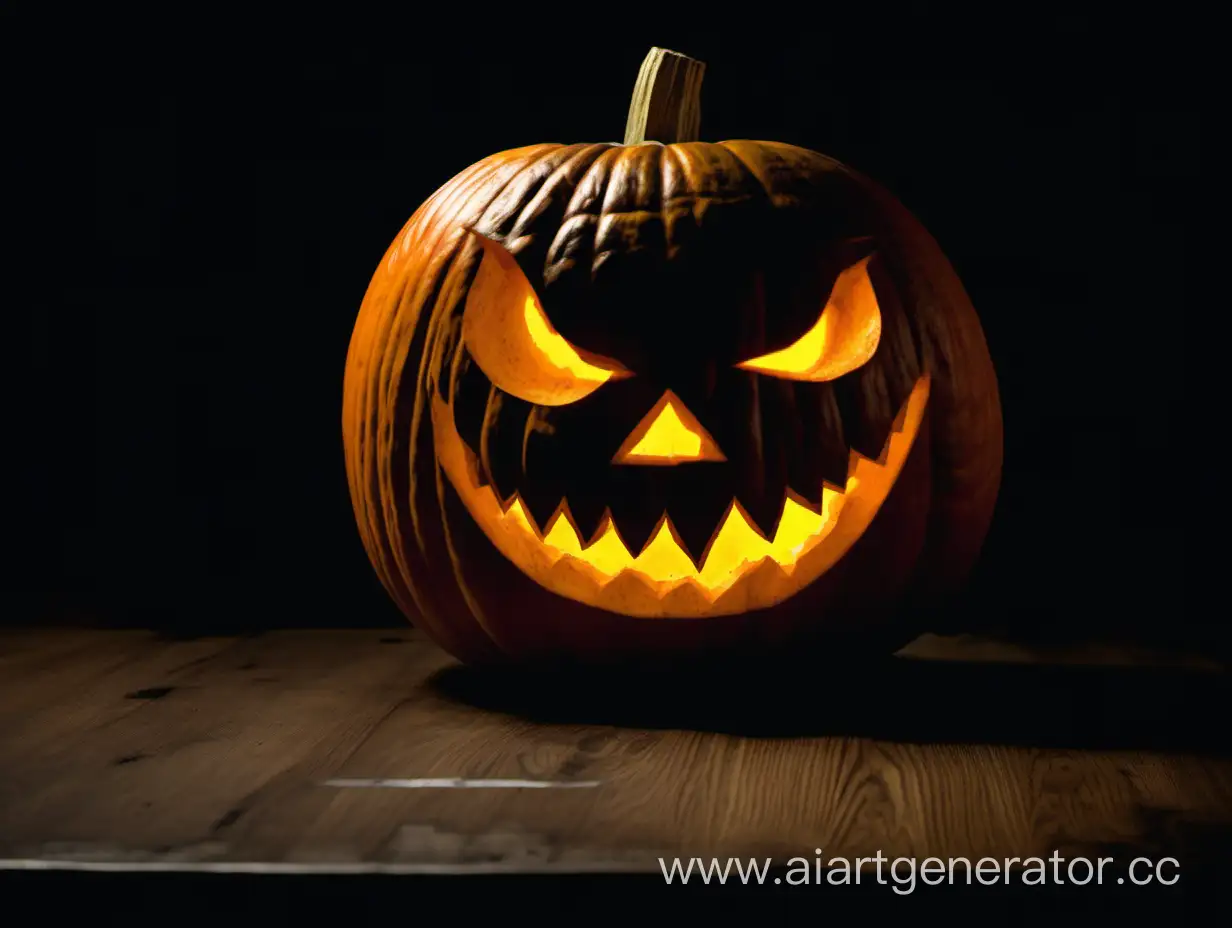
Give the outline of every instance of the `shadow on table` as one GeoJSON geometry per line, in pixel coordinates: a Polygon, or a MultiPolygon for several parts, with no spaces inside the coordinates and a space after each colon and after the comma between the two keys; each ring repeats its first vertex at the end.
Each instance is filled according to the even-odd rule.
{"type": "Polygon", "coordinates": [[[738,665],[697,670],[549,672],[524,673],[453,665],[435,674],[428,685],[443,698],[540,722],[710,731],[758,737],[849,735],[904,742],[1012,744],[1060,748],[1176,750],[1228,756],[1232,751],[1232,729],[1222,708],[1232,704],[1232,676],[1224,672],[1166,667],[1024,664],[922,659],[896,656],[878,662],[826,667],[777,667],[757,672],[738,665]]]}

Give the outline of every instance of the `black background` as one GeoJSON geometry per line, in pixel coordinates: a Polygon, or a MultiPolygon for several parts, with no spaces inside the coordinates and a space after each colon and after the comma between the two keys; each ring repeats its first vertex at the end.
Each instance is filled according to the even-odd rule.
{"type": "Polygon", "coordinates": [[[1007,436],[1004,488],[993,533],[956,628],[1005,629],[1018,636],[1113,637],[1150,643],[1188,643],[1226,634],[1186,602],[1186,534],[1167,482],[1176,474],[1189,378],[1191,275],[1204,209],[1196,193],[1211,112],[1197,101],[1193,55],[1163,43],[1163,31],[1080,16],[949,20],[887,9],[871,17],[726,31],[662,28],[610,10],[608,26],[563,18],[519,28],[471,9],[436,8],[452,25],[433,30],[425,18],[270,23],[96,19],[7,12],[5,79],[9,208],[20,242],[9,272],[10,457],[18,473],[8,495],[15,599],[4,620],[147,623],[166,630],[401,623],[375,579],[358,540],[346,492],[340,434],[341,376],[352,323],[372,271],[398,228],[435,188],[487,153],[535,142],[619,140],[639,63],[654,43],[706,60],[702,138],[772,138],[824,151],[879,179],[927,224],[952,259],[980,311],[1001,381],[1007,436]]]}

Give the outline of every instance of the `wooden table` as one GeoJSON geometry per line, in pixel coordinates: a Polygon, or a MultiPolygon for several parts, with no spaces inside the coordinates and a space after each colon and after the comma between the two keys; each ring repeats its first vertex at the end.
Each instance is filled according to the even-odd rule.
{"type": "Polygon", "coordinates": [[[1232,847],[1232,769],[1227,668],[1198,657],[1164,659],[1105,648],[1050,654],[990,641],[926,636],[882,664],[750,687],[738,679],[708,681],[523,679],[462,669],[413,630],[271,632],[258,636],[170,640],[151,632],[61,629],[0,632],[0,859],[7,870],[180,870],[435,873],[650,872],[661,884],[660,857],[815,857],[956,857],[1107,856],[1123,866],[1135,856],[1176,858],[1186,878],[1224,867],[1232,847]]]}

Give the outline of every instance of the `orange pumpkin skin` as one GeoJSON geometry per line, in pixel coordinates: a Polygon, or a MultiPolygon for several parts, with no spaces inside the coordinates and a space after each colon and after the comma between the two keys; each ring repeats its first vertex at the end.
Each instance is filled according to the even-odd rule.
{"type": "MultiPolygon", "coordinates": [[[[537,145],[492,155],[453,178],[420,207],[389,248],[366,291],[350,343],[344,378],[343,437],[349,487],[361,538],[380,580],[406,616],[456,658],[469,662],[573,662],[819,653],[892,648],[924,630],[911,623],[912,610],[958,590],[976,560],[991,520],[1002,472],[1002,420],[996,378],[978,318],[956,274],[932,237],[891,195],[864,177],[817,153],[776,142],[537,145]],[[506,245],[537,289],[597,286],[596,266],[657,243],[666,265],[690,255],[704,271],[710,239],[696,236],[697,229],[720,222],[724,210],[747,209],[751,198],[762,213],[801,219],[784,227],[804,231],[833,216],[831,236],[870,239],[883,269],[877,295],[893,308],[875,365],[855,374],[856,429],[868,446],[879,445],[916,377],[927,376],[930,387],[923,420],[902,470],[871,524],[836,564],[794,595],[767,608],[702,617],[650,618],[610,612],[547,590],[503,556],[470,514],[440,463],[433,430],[434,402],[451,403],[466,368],[461,317],[484,250],[469,229],[506,245]]],[[[704,307],[679,307],[703,324],[704,307]]]]}

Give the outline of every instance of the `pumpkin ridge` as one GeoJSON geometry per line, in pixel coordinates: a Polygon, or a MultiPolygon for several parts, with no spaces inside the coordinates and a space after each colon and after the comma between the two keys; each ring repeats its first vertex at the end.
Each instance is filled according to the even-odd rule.
{"type": "MultiPolygon", "coordinates": [[[[378,355],[368,370],[375,390],[367,401],[374,405],[379,431],[370,440],[379,450],[388,441],[396,446],[404,429],[398,428],[398,397],[406,395],[404,379],[412,374],[409,359],[419,354],[420,362],[414,373],[417,394],[430,343],[430,317],[440,283],[439,274],[425,277],[405,276],[415,284],[402,290],[396,302],[382,301],[378,355]],[[399,353],[394,333],[409,330],[410,336],[406,352],[399,353]]],[[[407,565],[397,501],[402,480],[400,455],[380,454],[376,463],[374,476],[382,490],[389,488],[394,492],[378,494],[378,500],[383,499],[379,542],[383,548],[388,544],[393,569],[391,574],[422,610],[420,593],[416,589],[407,565]]],[[[432,243],[426,251],[428,268],[441,242],[448,235],[448,226],[439,220],[451,205],[469,196],[471,187],[480,187],[501,167],[497,161],[459,175],[458,188],[428,202],[414,232],[416,244],[432,243]]],[[[416,518],[417,507],[407,505],[414,541],[421,551],[426,548],[416,518]]],[[[407,435],[412,447],[420,434],[413,403],[407,435]]],[[[415,497],[413,467],[405,476],[407,497],[415,497]]],[[[405,245],[406,261],[414,262],[418,256],[405,245]]]]}
{"type": "MultiPolygon", "coordinates": [[[[397,602],[403,603],[411,591],[402,589],[384,555],[384,514],[379,504],[382,499],[380,461],[374,461],[372,451],[379,448],[379,399],[383,358],[380,347],[392,321],[388,306],[399,307],[415,283],[412,275],[396,277],[396,294],[390,299],[387,288],[389,272],[400,266],[409,244],[421,235],[429,217],[448,197],[447,188],[441,188],[408,219],[388,249],[365,294],[349,348],[346,384],[352,402],[344,408],[344,433],[350,433],[348,462],[356,490],[355,505],[363,511],[361,536],[373,559],[378,577],[397,602]]],[[[484,164],[476,164],[454,176],[461,183],[485,170],[484,164]]],[[[391,549],[388,553],[390,561],[395,557],[391,549]]]]}
{"type": "MultiPolygon", "coordinates": [[[[555,146],[537,146],[518,150],[522,163],[509,164],[504,155],[486,159],[487,169],[464,179],[445,201],[422,233],[425,273],[420,277],[409,307],[403,302],[394,308],[392,324],[405,326],[413,333],[406,351],[402,353],[403,373],[395,379],[390,372],[385,378],[390,387],[388,427],[396,433],[406,433],[410,444],[407,455],[391,455],[387,462],[389,501],[394,508],[386,514],[387,532],[395,545],[395,564],[417,603],[425,598],[414,582],[416,571],[410,570],[408,546],[401,541],[403,520],[408,521],[420,558],[429,563],[440,554],[427,539],[420,496],[430,491],[420,484],[431,478],[438,507],[441,494],[432,455],[431,421],[424,422],[425,403],[439,385],[432,374],[439,357],[440,326],[446,313],[440,299],[454,270],[457,257],[470,241],[454,220],[476,196],[496,197],[535,154],[554,150],[555,146]],[[406,395],[410,364],[405,362],[415,355],[414,344],[422,339],[422,348],[418,351],[419,363],[414,373],[409,424],[405,420],[404,403],[399,399],[406,395]],[[500,183],[492,184],[504,168],[510,173],[500,183]],[[401,318],[408,312],[415,313],[411,320],[401,318]],[[398,490],[404,482],[405,492],[398,490]]],[[[421,611],[430,616],[436,611],[421,606],[421,611]]],[[[466,599],[465,592],[460,586],[456,593],[466,599]]],[[[386,346],[396,353],[396,342],[386,346]]]]}
{"type": "Polygon", "coordinates": [[[586,146],[572,145],[554,145],[541,152],[508,179],[482,209],[473,225],[475,231],[498,241],[504,240],[517,224],[528,203],[534,200],[557,171],[586,146]]]}
{"type": "MultiPolygon", "coordinates": [[[[517,165],[477,211],[479,215],[470,222],[459,216],[449,223],[434,252],[445,242],[431,296],[421,306],[428,312],[426,338],[431,341],[431,350],[423,350],[414,399],[411,430],[413,437],[420,434],[424,406],[436,395],[449,395],[441,387],[440,379],[450,369],[456,352],[463,349],[458,304],[464,305],[465,286],[458,288],[453,299],[447,297],[458,273],[469,281],[477,270],[477,261],[471,260],[461,267],[458,260],[478,252],[473,237],[464,230],[487,216],[502,195],[525,172],[563,147],[554,145],[529,149],[539,156],[517,165]],[[451,350],[447,342],[453,333],[451,363],[447,368],[442,357],[451,350]]],[[[426,461],[424,467],[431,466],[437,511],[444,549],[454,581],[454,587],[471,617],[491,646],[498,651],[505,651],[480,602],[466,581],[449,513],[448,499],[451,488],[433,453],[426,461]]],[[[429,550],[423,539],[419,506],[411,505],[410,516],[421,550],[426,555],[429,550]]],[[[409,462],[408,475],[412,481],[417,479],[416,461],[413,454],[409,462]]],[[[434,448],[430,415],[427,424],[427,443],[434,448]]],[[[407,496],[413,500],[416,495],[412,489],[407,496]]],[[[493,156],[498,168],[502,158],[493,156]]]]}
{"type": "Polygon", "coordinates": [[[767,202],[774,203],[774,196],[767,182],[758,172],[754,171],[750,165],[737,149],[732,148],[730,142],[718,142],[718,146],[731,154],[735,161],[739,164],[746,174],[761,190],[767,202]]]}
{"type": "Polygon", "coordinates": [[[569,204],[579,184],[595,161],[613,146],[604,143],[579,145],[544,182],[518,215],[507,237],[507,247],[533,284],[547,278],[547,264],[555,234],[537,235],[537,228],[558,229],[563,225],[569,204]]]}
{"type": "Polygon", "coordinates": [[[671,173],[683,174],[685,169],[681,158],[674,146],[665,146],[659,162],[660,178],[660,211],[664,218],[665,232],[665,248],[666,256],[669,260],[675,256],[671,232],[667,218],[678,201],[683,199],[680,194],[675,194],[671,188],[671,173]]]}

